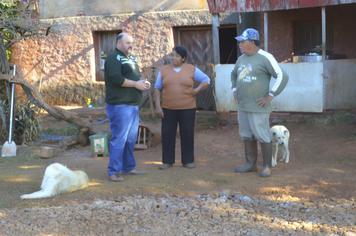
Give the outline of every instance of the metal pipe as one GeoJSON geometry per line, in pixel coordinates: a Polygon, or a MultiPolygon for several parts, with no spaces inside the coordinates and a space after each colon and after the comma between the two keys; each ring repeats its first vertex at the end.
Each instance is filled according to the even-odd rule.
{"type": "Polygon", "coordinates": [[[264,12],[264,50],[267,51],[268,51],[268,13],[266,12],[264,12]]]}
{"type": "Polygon", "coordinates": [[[219,27],[220,25],[219,20],[219,16],[218,14],[214,14],[212,17],[212,32],[213,50],[213,58],[214,64],[220,64],[220,57],[219,44],[220,46],[219,39],[219,27]]]}
{"type": "MultiPolygon", "coordinates": [[[[13,121],[14,105],[14,100],[15,88],[15,84],[14,82],[10,82],[11,86],[11,94],[10,111],[10,116],[9,133],[9,138],[8,142],[11,143],[12,141],[13,125],[13,121]]],[[[16,65],[14,65],[13,68],[13,76],[17,75],[16,74],[16,65]]]]}

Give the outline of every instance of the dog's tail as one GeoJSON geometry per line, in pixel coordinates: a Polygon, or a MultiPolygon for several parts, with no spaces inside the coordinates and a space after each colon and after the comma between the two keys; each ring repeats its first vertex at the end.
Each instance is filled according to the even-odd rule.
{"type": "Polygon", "coordinates": [[[21,195],[21,199],[35,199],[46,198],[54,196],[55,195],[51,192],[47,190],[48,191],[44,190],[40,190],[40,191],[33,192],[35,193],[21,195]]]}

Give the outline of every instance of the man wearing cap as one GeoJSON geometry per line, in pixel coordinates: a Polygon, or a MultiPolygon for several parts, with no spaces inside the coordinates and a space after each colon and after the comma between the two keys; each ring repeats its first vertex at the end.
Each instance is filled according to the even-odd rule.
{"type": "Polygon", "coordinates": [[[260,144],[263,160],[263,168],[258,175],[262,177],[267,177],[271,175],[271,169],[272,149],[269,120],[271,109],[271,100],[284,89],[287,78],[282,71],[273,55],[259,48],[259,34],[257,30],[252,28],[247,28],[242,34],[236,37],[242,55],[238,58],[234,68],[231,74],[232,90],[234,96],[238,103],[238,112],[239,134],[244,143],[245,155],[246,162],[242,165],[236,167],[234,171],[238,173],[257,171],[256,163],[257,161],[257,140],[260,144]],[[276,81],[270,88],[270,82],[271,77],[275,77],[276,81]]]}
{"type": "Polygon", "coordinates": [[[142,91],[146,90],[150,88],[150,82],[141,79],[141,75],[135,58],[130,55],[132,49],[133,37],[126,33],[119,33],[116,38],[117,43],[115,51],[108,57],[105,64],[106,113],[110,121],[110,127],[112,135],[110,142],[108,173],[109,179],[115,182],[123,180],[122,174],[138,174],[135,168],[136,164],[134,156],[134,146],[136,142],[139,124],[139,108],[138,106],[141,101],[142,95],[142,91]]]}

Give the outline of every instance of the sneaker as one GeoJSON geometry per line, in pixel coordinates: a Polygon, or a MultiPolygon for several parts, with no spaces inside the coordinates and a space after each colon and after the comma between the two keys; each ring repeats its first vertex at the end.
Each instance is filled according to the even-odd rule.
{"type": "Polygon", "coordinates": [[[132,170],[123,174],[127,175],[142,175],[146,174],[146,172],[135,169],[132,170]]]}
{"type": "Polygon", "coordinates": [[[163,165],[159,166],[159,170],[163,170],[173,167],[173,165],[171,164],[161,164],[163,165]]]}
{"type": "Polygon", "coordinates": [[[109,180],[113,182],[120,182],[124,180],[124,178],[122,176],[118,175],[111,175],[110,177],[109,175],[109,180]]]}
{"type": "Polygon", "coordinates": [[[195,163],[190,163],[186,164],[183,164],[183,167],[188,168],[195,168],[195,166],[196,168],[195,163]]]}

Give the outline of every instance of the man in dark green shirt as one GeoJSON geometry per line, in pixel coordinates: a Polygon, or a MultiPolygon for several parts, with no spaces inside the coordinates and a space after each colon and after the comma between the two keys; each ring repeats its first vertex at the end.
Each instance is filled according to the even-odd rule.
{"type": "Polygon", "coordinates": [[[110,121],[111,136],[110,145],[108,171],[108,175],[110,180],[115,182],[123,180],[122,174],[133,174],[137,173],[136,169],[136,164],[134,156],[134,147],[136,142],[139,124],[139,106],[142,96],[142,91],[150,89],[150,82],[141,79],[141,75],[135,58],[130,55],[132,48],[133,39],[128,33],[121,33],[117,35],[117,43],[115,51],[108,57],[105,63],[106,113],[110,121]]]}

